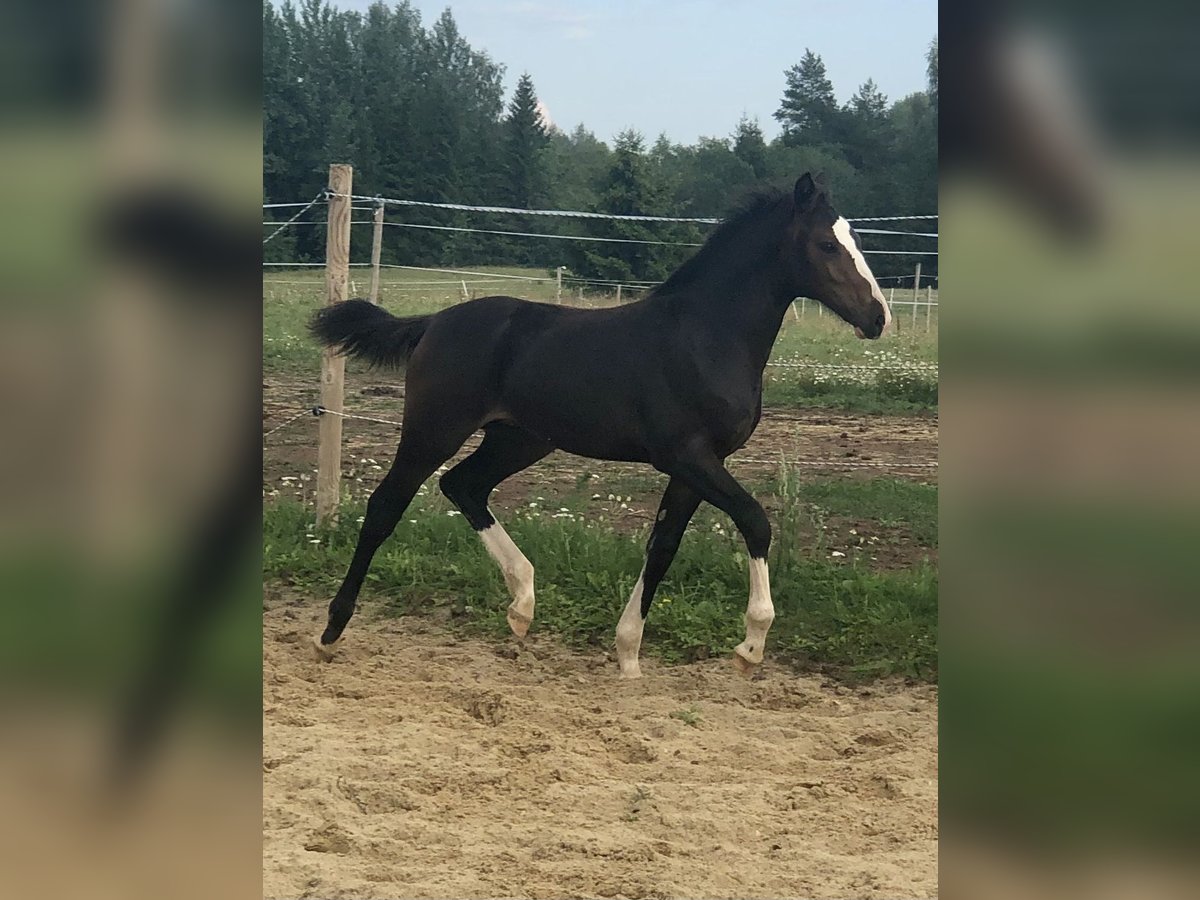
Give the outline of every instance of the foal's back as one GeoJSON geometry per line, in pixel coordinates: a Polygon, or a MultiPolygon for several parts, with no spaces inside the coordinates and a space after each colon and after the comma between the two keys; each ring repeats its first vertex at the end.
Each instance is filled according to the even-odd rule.
{"type": "Polygon", "coordinates": [[[570,452],[603,458],[645,460],[646,435],[639,409],[646,396],[665,392],[661,347],[666,331],[655,323],[654,310],[646,303],[599,309],[576,309],[496,295],[459,304],[435,315],[408,363],[408,416],[445,415],[466,413],[481,426],[491,421],[510,421],[570,452]]]}

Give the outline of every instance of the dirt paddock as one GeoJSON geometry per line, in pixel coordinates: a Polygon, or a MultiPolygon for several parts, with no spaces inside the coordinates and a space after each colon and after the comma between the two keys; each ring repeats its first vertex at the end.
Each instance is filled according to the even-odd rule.
{"type": "Polygon", "coordinates": [[[369,601],[352,624],[334,663],[317,663],[305,643],[324,618],[325,598],[300,597],[268,587],[264,613],[264,896],[271,898],[712,897],[915,898],[937,894],[937,761],[936,688],[893,683],[853,689],[766,663],[752,681],[740,677],[726,659],[672,668],[644,658],[642,680],[624,683],[606,655],[569,652],[549,638],[532,635],[524,645],[461,640],[427,619],[379,619],[369,601]]]}
{"type": "MultiPolygon", "coordinates": [[[[864,478],[885,475],[933,481],[937,480],[938,424],[937,416],[893,416],[767,408],[749,444],[730,458],[730,468],[739,479],[752,483],[759,478],[777,475],[784,460],[799,467],[805,477],[833,474],[864,478]]],[[[549,458],[505,481],[496,491],[500,504],[508,497],[523,497],[529,492],[566,488],[576,483],[582,473],[601,472],[605,478],[632,473],[653,473],[646,465],[591,461],[555,451],[549,458]]],[[[279,488],[281,477],[316,472],[315,418],[308,417],[272,436],[264,448],[264,489],[279,488]]],[[[403,414],[403,385],[376,375],[372,378],[361,377],[346,392],[346,411],[396,422],[403,414]]],[[[350,420],[343,424],[343,467],[365,456],[389,465],[398,442],[399,430],[379,421],[350,420]]],[[[270,428],[318,401],[311,378],[275,375],[263,384],[264,428],[270,428]]],[[[342,486],[357,496],[366,495],[382,475],[381,471],[360,483],[348,478],[342,486]]],[[[450,461],[451,465],[477,448],[482,435],[477,432],[450,461]]],[[[652,500],[656,507],[661,486],[652,500]]]]}

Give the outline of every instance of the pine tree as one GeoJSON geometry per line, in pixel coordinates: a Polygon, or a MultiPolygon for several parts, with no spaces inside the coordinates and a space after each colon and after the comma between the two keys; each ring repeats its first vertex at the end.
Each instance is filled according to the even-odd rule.
{"type": "Polygon", "coordinates": [[[679,150],[670,140],[666,133],[662,131],[650,149],[647,158],[652,179],[656,185],[663,199],[673,196],[678,186],[680,172],[675,159],[679,150]]]}
{"type": "Polygon", "coordinates": [[[856,115],[867,121],[878,122],[886,118],[888,103],[887,98],[879,90],[873,79],[867,79],[860,87],[849,103],[850,110],[856,115]]]}
{"type": "Polygon", "coordinates": [[[599,206],[602,211],[625,215],[638,215],[653,214],[662,198],[651,179],[644,139],[641,133],[630,128],[618,134],[615,144],[612,164],[602,184],[599,199],[599,206]]]}
{"type": "MultiPolygon", "coordinates": [[[[549,131],[542,116],[532,80],[528,73],[523,73],[519,80],[502,125],[503,142],[501,163],[504,181],[500,193],[501,199],[508,205],[529,209],[544,206],[548,193],[548,149],[550,142],[549,131]]],[[[493,254],[526,265],[548,260],[546,243],[527,238],[500,238],[492,248],[493,254]]],[[[509,227],[519,231],[537,231],[535,220],[519,217],[512,220],[509,227]]]]}
{"type": "MultiPolygon", "coordinates": [[[[894,130],[894,147],[888,167],[887,193],[878,195],[875,201],[900,214],[908,213],[921,214],[936,211],[938,199],[938,156],[936,115],[927,92],[916,92],[896,102],[889,111],[894,130]]],[[[885,264],[881,274],[891,274],[890,267],[894,264],[897,272],[910,271],[915,258],[897,257],[879,257],[880,264],[885,264]]],[[[896,239],[896,249],[930,250],[929,241],[896,239]]],[[[923,272],[934,274],[937,270],[937,256],[922,257],[923,272]]]]}
{"type": "Polygon", "coordinates": [[[676,149],[665,132],[661,132],[650,150],[650,159],[657,165],[664,165],[668,164],[676,149]]]}
{"type": "Polygon", "coordinates": [[[885,168],[893,142],[888,100],[878,89],[873,80],[869,79],[860,87],[843,111],[841,134],[841,144],[848,162],[859,170],[879,171],[885,168]]]}
{"type": "MultiPolygon", "coordinates": [[[[597,211],[623,215],[660,215],[664,199],[664,192],[647,157],[643,136],[631,129],[619,133],[615,144],[612,164],[602,183],[596,207],[597,211]]],[[[573,247],[572,270],[583,277],[620,281],[657,281],[665,278],[676,263],[677,254],[669,252],[674,249],[651,244],[621,243],[589,244],[581,242],[573,247]]],[[[623,221],[600,221],[592,228],[595,236],[630,240],[651,241],[668,239],[661,228],[652,230],[646,223],[623,221]]]]}
{"type": "Polygon", "coordinates": [[[581,124],[568,135],[558,132],[552,135],[547,154],[548,180],[551,187],[547,205],[560,209],[588,209],[594,204],[598,185],[608,169],[610,162],[610,149],[581,124]]]}
{"type": "Polygon", "coordinates": [[[538,100],[531,77],[526,73],[520,77],[504,123],[505,157],[505,168],[508,179],[509,200],[513,205],[525,208],[535,208],[543,199],[545,194],[544,151],[550,141],[549,131],[540,111],[538,100]]]}
{"type": "Polygon", "coordinates": [[[735,155],[752,169],[756,180],[762,180],[767,176],[766,146],[761,128],[758,123],[757,119],[750,119],[743,115],[737,126],[734,136],[734,144],[733,151],[735,155]]]}
{"type": "Polygon", "coordinates": [[[928,94],[933,111],[936,115],[938,108],[938,39],[935,35],[926,54],[926,70],[928,85],[928,94]]]}
{"type": "Polygon", "coordinates": [[[785,71],[786,87],[780,107],[773,116],[782,123],[785,142],[793,144],[815,144],[830,143],[834,140],[838,110],[832,84],[827,76],[825,66],[820,56],[807,49],[800,63],[785,71]]]}

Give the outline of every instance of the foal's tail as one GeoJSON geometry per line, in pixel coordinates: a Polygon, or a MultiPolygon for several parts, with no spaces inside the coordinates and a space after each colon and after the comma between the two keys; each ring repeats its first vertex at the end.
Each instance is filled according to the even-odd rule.
{"type": "Polygon", "coordinates": [[[350,356],[383,366],[401,366],[407,361],[429,325],[433,315],[406,317],[396,317],[367,300],[355,298],[324,307],[313,316],[308,329],[320,344],[350,356]]]}

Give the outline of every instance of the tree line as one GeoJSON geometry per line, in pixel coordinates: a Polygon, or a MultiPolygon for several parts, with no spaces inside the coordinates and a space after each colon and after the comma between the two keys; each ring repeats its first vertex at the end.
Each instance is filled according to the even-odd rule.
{"type": "MultiPolygon", "coordinates": [[[[581,124],[566,132],[543,121],[532,79],[525,73],[506,103],[502,82],[505,67],[463,39],[449,8],[428,27],[408,1],[374,4],[364,13],[336,9],[325,0],[287,0],[279,7],[263,0],[263,174],[265,203],[309,200],[325,187],[329,162],[353,164],[356,194],[467,204],[692,217],[718,216],[757,186],[790,184],[804,170],[822,174],[840,210],[850,216],[924,214],[937,210],[937,43],[932,41],[927,54],[928,88],[891,103],[869,79],[845,105],[839,105],[820,56],[810,51],[784,73],[777,139],[767,142],[757,121],[743,117],[727,136],[704,137],[691,145],[674,144],[663,134],[651,143],[634,129],[619,133],[611,146],[581,124]]],[[[707,226],[485,214],[408,207],[388,212],[388,220],[422,227],[386,227],[383,240],[383,262],[436,267],[483,265],[564,266],[579,277],[623,281],[659,281],[693,251],[685,244],[702,242],[707,226]],[[619,239],[606,241],[568,241],[454,230],[468,228],[619,239]]],[[[324,259],[324,227],[290,228],[263,247],[265,261],[318,261],[324,259]]],[[[929,274],[936,274],[936,257],[873,256],[872,267],[881,278],[911,273],[917,258],[929,274]]],[[[931,240],[879,236],[870,246],[898,250],[936,249],[931,240]]],[[[369,226],[356,226],[351,246],[354,262],[369,258],[369,226]]],[[[936,230],[908,221],[896,229],[936,230]]]]}

